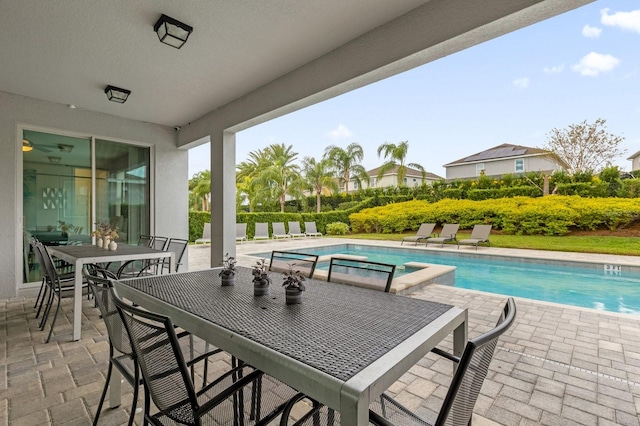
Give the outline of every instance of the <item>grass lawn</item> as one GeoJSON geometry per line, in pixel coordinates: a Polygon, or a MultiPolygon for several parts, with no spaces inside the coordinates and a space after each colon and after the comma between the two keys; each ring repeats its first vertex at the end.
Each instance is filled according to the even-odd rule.
{"type": "MultiPolygon", "coordinates": [[[[640,255],[640,238],[636,237],[602,236],[531,236],[491,234],[490,239],[492,247],[530,249],[572,252],[595,253],[636,256],[640,255]]],[[[407,234],[355,234],[344,236],[348,238],[370,240],[401,241],[403,237],[413,234],[407,234]]],[[[471,232],[462,232],[458,234],[458,239],[469,238],[471,232]]]]}

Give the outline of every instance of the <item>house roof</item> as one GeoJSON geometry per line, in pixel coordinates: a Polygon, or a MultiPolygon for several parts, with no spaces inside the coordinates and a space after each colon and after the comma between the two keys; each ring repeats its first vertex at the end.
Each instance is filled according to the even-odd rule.
{"type": "Polygon", "coordinates": [[[632,160],[638,157],[639,155],[640,157],[640,151],[638,151],[636,152],[632,155],[627,158],[627,160],[632,160]]]}
{"type": "Polygon", "coordinates": [[[492,161],[509,158],[526,156],[547,155],[551,152],[539,148],[535,148],[510,144],[502,144],[497,146],[471,155],[444,165],[443,167],[486,161],[492,161]]]}
{"type": "MultiPolygon", "coordinates": [[[[406,177],[413,176],[422,178],[422,172],[418,170],[408,167],[406,167],[406,177]]],[[[439,180],[444,178],[430,172],[426,172],[426,179],[431,180],[439,180]]],[[[371,177],[377,177],[380,171],[381,167],[378,167],[368,171],[367,170],[367,174],[371,177]]],[[[395,167],[387,171],[383,176],[392,175],[397,175],[398,170],[399,166],[395,166],[395,167]]]]}

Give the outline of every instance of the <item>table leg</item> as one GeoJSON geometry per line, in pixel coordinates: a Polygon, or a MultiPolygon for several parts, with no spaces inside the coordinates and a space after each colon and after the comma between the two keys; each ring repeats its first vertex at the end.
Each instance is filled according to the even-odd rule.
{"type": "Polygon", "coordinates": [[[112,373],[110,378],[109,389],[109,403],[111,408],[115,408],[121,405],[121,390],[122,376],[118,368],[113,368],[112,373]]]}
{"type": "Polygon", "coordinates": [[[75,271],[74,294],[73,328],[73,340],[77,341],[81,339],[81,327],[82,305],[82,283],[83,279],[82,274],[82,269],[83,265],[81,260],[77,259],[75,263],[75,271]]]}
{"type": "MultiPolygon", "coordinates": [[[[468,326],[467,328],[468,320],[468,311],[465,310],[465,321],[456,328],[453,333],[453,354],[458,357],[461,357],[464,351],[466,344],[468,340],[468,326]]],[[[454,363],[453,369],[455,373],[456,365],[458,364],[454,363]]]]}

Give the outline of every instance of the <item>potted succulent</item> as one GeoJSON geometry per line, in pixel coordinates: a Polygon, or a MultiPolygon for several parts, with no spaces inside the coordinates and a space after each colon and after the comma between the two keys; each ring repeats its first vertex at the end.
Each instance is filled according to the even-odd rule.
{"type": "Polygon", "coordinates": [[[266,259],[262,259],[257,261],[253,268],[252,275],[253,275],[254,293],[255,296],[261,296],[269,294],[269,286],[271,282],[271,279],[268,275],[267,268],[266,259]]]}
{"type": "Polygon", "coordinates": [[[235,283],[235,274],[236,272],[235,267],[237,260],[232,256],[226,253],[223,260],[222,269],[219,274],[221,281],[222,286],[233,286],[235,283]]]}
{"type": "Polygon", "coordinates": [[[300,304],[302,300],[302,293],[305,289],[304,282],[305,278],[301,271],[293,268],[296,264],[289,264],[288,270],[284,272],[283,285],[285,288],[286,304],[300,304]]]}

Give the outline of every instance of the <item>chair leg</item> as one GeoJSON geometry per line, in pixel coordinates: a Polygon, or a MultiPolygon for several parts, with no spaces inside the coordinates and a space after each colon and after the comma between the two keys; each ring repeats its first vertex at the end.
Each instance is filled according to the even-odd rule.
{"type": "Polygon", "coordinates": [[[43,277],[40,289],[36,300],[33,308],[35,309],[37,306],[44,288],[46,284],[45,279],[44,277],[43,277]]]}
{"type": "MultiPolygon", "coordinates": [[[[106,395],[110,380],[113,366],[111,360],[108,365],[108,369],[105,383],[97,409],[93,422],[93,426],[97,426],[98,422],[106,395]]],[[[110,360],[113,354],[113,348],[110,348],[110,360]]]]}
{"type": "Polygon", "coordinates": [[[51,327],[48,337],[45,343],[49,343],[50,340],[52,335],[55,324],[60,309],[61,299],[59,295],[58,297],[58,301],[55,313],[54,312],[54,316],[52,320],[51,327]]]}
{"type": "Polygon", "coordinates": [[[44,330],[45,325],[49,315],[50,311],[52,305],[54,300],[55,294],[54,290],[51,288],[49,288],[49,295],[48,300],[46,304],[40,324],[40,331],[44,330]]]}
{"type": "Polygon", "coordinates": [[[133,426],[136,412],[137,403],[138,399],[140,378],[139,375],[139,369],[136,362],[134,362],[135,373],[134,374],[133,395],[133,399],[131,409],[128,426],[133,426]]]}
{"type": "Polygon", "coordinates": [[[45,300],[48,296],[48,292],[49,288],[47,284],[45,282],[45,286],[43,290],[42,298],[41,298],[35,318],[38,318],[40,314],[45,300]]]}

